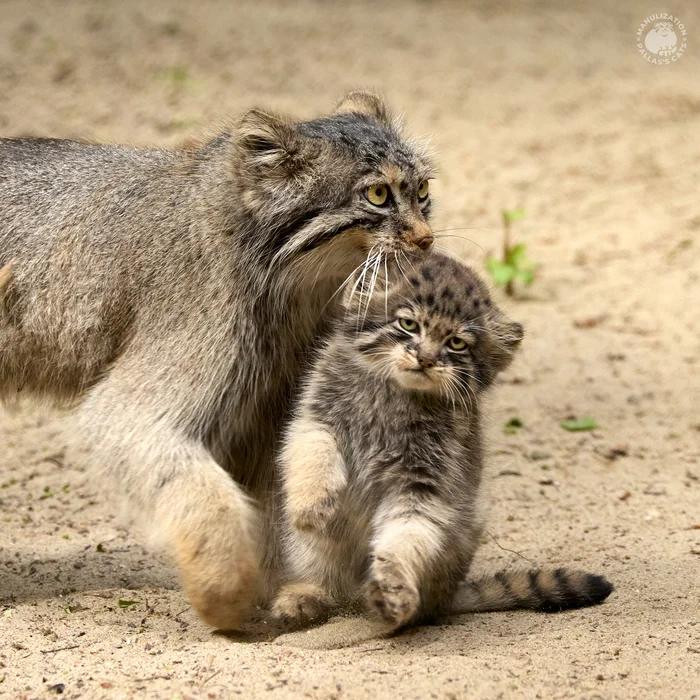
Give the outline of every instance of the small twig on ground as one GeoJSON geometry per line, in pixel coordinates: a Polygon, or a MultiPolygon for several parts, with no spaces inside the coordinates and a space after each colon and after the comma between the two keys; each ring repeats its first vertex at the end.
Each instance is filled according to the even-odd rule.
{"type": "Polygon", "coordinates": [[[221,673],[221,669],[218,669],[212,673],[205,679],[201,682],[200,687],[202,687],[212,680],[212,679],[220,673],[221,673]]]}
{"type": "Polygon", "coordinates": [[[526,557],[519,552],[505,547],[501,545],[495,537],[487,530],[485,531],[498,547],[503,550],[514,554],[533,565],[533,566],[537,566],[536,562],[526,557]]]}
{"type": "Polygon", "coordinates": [[[79,647],[80,645],[76,644],[75,645],[71,645],[59,648],[52,649],[46,650],[40,650],[42,654],[46,654],[59,652],[65,650],[69,650],[74,649],[79,647]]]}

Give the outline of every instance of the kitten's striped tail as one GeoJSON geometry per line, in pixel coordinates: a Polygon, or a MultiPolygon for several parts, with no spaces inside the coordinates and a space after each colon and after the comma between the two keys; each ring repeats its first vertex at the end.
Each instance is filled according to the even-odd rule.
{"type": "Polygon", "coordinates": [[[501,571],[493,575],[468,580],[461,585],[455,597],[452,608],[453,613],[500,611],[523,608],[546,612],[554,612],[599,604],[609,596],[614,587],[605,577],[573,569],[558,568],[552,569],[501,571]]]}

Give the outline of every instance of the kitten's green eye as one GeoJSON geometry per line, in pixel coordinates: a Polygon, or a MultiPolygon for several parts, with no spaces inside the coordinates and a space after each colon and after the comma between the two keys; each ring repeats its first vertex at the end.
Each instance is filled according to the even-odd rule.
{"type": "Polygon", "coordinates": [[[465,340],[456,336],[449,339],[448,344],[452,350],[459,351],[463,350],[468,346],[465,340]]]}
{"type": "Polygon", "coordinates": [[[418,192],[418,197],[420,201],[426,199],[429,193],[429,180],[423,180],[419,185],[418,192]]]}
{"type": "Polygon", "coordinates": [[[415,332],[418,328],[418,323],[414,320],[403,318],[399,318],[399,325],[405,330],[409,332],[415,332]]]}
{"type": "Polygon", "coordinates": [[[377,184],[367,188],[365,195],[368,201],[375,206],[383,206],[388,200],[389,193],[388,188],[385,184],[377,184]]]}

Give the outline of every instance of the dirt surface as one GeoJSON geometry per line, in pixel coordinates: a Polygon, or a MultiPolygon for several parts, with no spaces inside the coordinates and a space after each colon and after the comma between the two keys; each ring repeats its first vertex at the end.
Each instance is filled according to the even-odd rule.
{"type": "Polygon", "coordinates": [[[528,328],[523,354],[492,400],[489,532],[475,568],[489,571],[500,565],[572,563],[607,575],[617,586],[609,601],[597,608],[552,615],[523,612],[463,616],[389,640],[375,639],[366,620],[341,619],[306,633],[285,634],[261,616],[234,638],[214,634],[195,618],[166,559],[144,549],[145,534],[119,529],[115,505],[90,482],[56,415],[29,411],[0,418],[0,693],[3,697],[164,698],[588,698],[700,698],[700,94],[700,4],[632,2],[395,2],[296,3],[32,2],[6,0],[0,4],[0,132],[166,145],[182,143],[256,103],[308,117],[327,109],[345,88],[369,85],[382,89],[416,134],[431,136],[441,164],[436,228],[458,237],[440,239],[482,268],[485,254],[501,246],[500,209],[523,207],[528,215],[513,231],[541,266],[537,282],[519,299],[501,301],[528,328]],[[688,28],[688,48],[678,63],[654,67],[637,54],[635,32],[646,15],[672,10],[688,28]],[[558,423],[570,416],[592,416],[601,427],[591,432],[567,433],[558,423]],[[504,424],[517,416],[524,426],[505,435],[504,424]]]}

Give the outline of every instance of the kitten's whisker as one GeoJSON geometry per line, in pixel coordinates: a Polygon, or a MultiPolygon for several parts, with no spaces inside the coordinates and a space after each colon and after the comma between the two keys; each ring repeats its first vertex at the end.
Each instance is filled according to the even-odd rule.
{"type": "Polygon", "coordinates": [[[472,399],[468,385],[461,383],[455,375],[451,373],[450,379],[463,408],[466,413],[471,413],[473,406],[472,399]],[[465,391],[460,390],[465,388],[465,391]]]}
{"type": "Polygon", "coordinates": [[[444,378],[440,385],[441,394],[443,389],[444,389],[446,397],[451,401],[452,405],[453,417],[457,418],[456,417],[456,405],[454,396],[448,381],[447,382],[444,378]]]}

